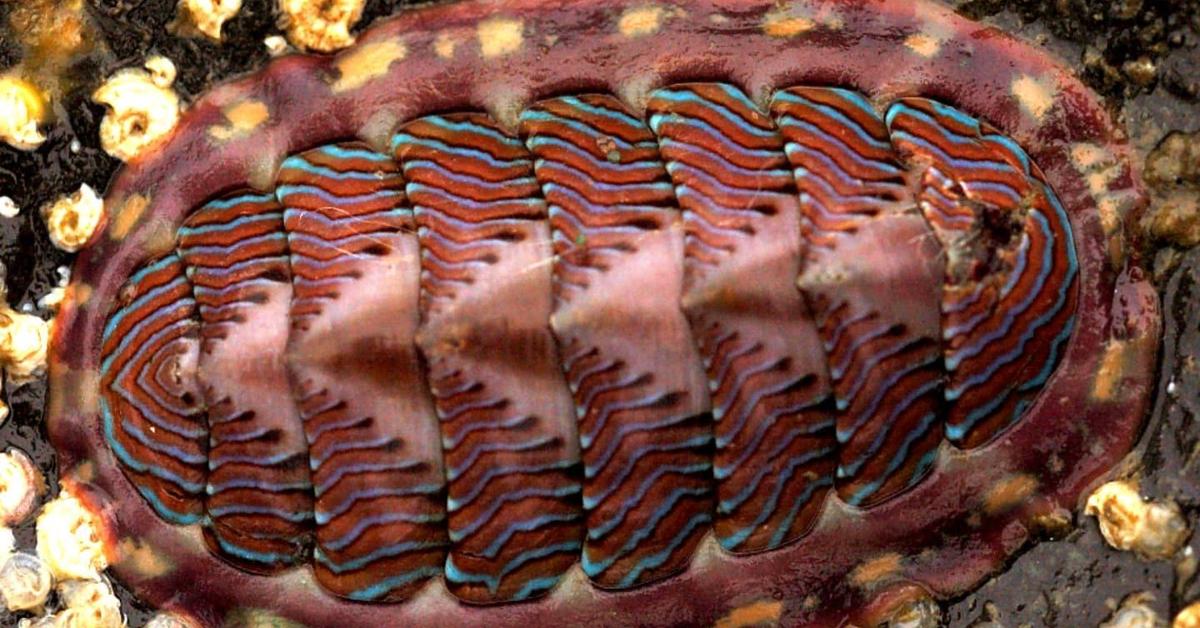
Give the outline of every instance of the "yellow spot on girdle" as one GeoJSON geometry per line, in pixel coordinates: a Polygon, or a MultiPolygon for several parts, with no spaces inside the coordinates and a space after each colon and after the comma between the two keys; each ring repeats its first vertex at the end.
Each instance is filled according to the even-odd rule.
{"type": "Polygon", "coordinates": [[[209,127],[209,135],[219,141],[227,141],[233,138],[245,135],[257,128],[268,120],[270,116],[269,108],[266,104],[258,100],[251,99],[237,102],[223,109],[223,113],[228,123],[224,125],[209,127]]]}
{"type": "Polygon", "coordinates": [[[986,515],[992,516],[1003,513],[1019,505],[1028,499],[1038,487],[1038,481],[1035,477],[1025,474],[1019,474],[1004,478],[995,484],[984,498],[983,509],[986,515]]]}
{"type": "Polygon", "coordinates": [[[511,54],[519,50],[523,44],[524,36],[524,25],[522,21],[511,18],[498,17],[485,20],[477,25],[477,36],[479,40],[482,57],[491,58],[511,54]]]}
{"type": "Polygon", "coordinates": [[[1122,171],[1120,161],[1111,151],[1099,145],[1085,142],[1080,142],[1072,145],[1069,152],[1072,163],[1080,174],[1088,177],[1089,190],[1094,196],[1107,192],[1109,183],[1121,175],[1122,171]],[[1090,178],[1095,174],[1103,175],[1098,178],[1090,178]]]}
{"type": "Polygon", "coordinates": [[[1072,164],[1085,182],[1096,204],[1104,232],[1108,239],[1110,262],[1115,269],[1123,267],[1126,253],[1125,240],[1122,234],[1128,213],[1141,202],[1140,194],[1128,185],[1123,185],[1119,182],[1128,176],[1128,171],[1122,160],[1110,150],[1100,145],[1084,142],[1071,145],[1069,154],[1072,164]]]}
{"type": "Polygon", "coordinates": [[[138,572],[140,576],[153,578],[162,576],[174,569],[174,565],[164,553],[156,551],[152,546],[143,543],[135,538],[125,538],[120,540],[117,547],[118,561],[125,565],[132,565],[134,570],[138,572]]]}
{"type": "Polygon", "coordinates": [[[97,474],[95,464],[92,460],[84,460],[77,465],[71,472],[70,476],[73,481],[81,483],[90,483],[94,481],[97,474]]]}
{"type": "Polygon", "coordinates": [[[809,7],[798,3],[789,7],[776,9],[764,15],[762,23],[762,31],[769,36],[779,38],[792,38],[817,28],[833,31],[839,30],[844,27],[845,21],[832,4],[817,8],[809,7]]]}
{"type": "Polygon", "coordinates": [[[905,39],[905,46],[920,56],[927,58],[932,58],[941,50],[942,41],[925,33],[916,33],[905,39]]]}
{"type": "Polygon", "coordinates": [[[1118,202],[1109,191],[1111,184],[1125,174],[1120,161],[1108,151],[1096,145],[1083,143],[1072,145],[1070,154],[1078,172],[1082,175],[1092,196],[1096,200],[1106,235],[1112,235],[1120,226],[1123,212],[1119,210],[1118,202]]]}
{"type": "Polygon", "coordinates": [[[856,586],[863,589],[867,589],[880,582],[898,573],[901,566],[901,556],[896,553],[888,553],[869,560],[858,565],[850,574],[850,581],[856,586]]]}
{"type": "Polygon", "coordinates": [[[1022,75],[1013,80],[1011,91],[1024,111],[1039,123],[1054,105],[1054,100],[1057,94],[1057,88],[1053,85],[1052,79],[1040,80],[1030,75],[1022,75]]]}
{"type": "Polygon", "coordinates": [[[90,284],[81,282],[69,284],[66,289],[63,297],[64,301],[74,304],[77,308],[87,304],[91,297],[93,289],[90,284]]]}
{"type": "Polygon", "coordinates": [[[445,59],[449,59],[453,57],[458,43],[450,33],[440,33],[435,40],[433,46],[436,55],[440,58],[445,59]]]}
{"type": "Polygon", "coordinates": [[[904,45],[918,55],[927,59],[932,58],[938,54],[946,42],[953,37],[955,31],[949,20],[952,14],[937,6],[922,3],[913,5],[914,17],[918,22],[918,29],[904,40],[904,45]]]}
{"type": "Polygon", "coordinates": [[[176,247],[176,231],[167,220],[158,219],[149,221],[144,231],[144,235],[141,244],[143,254],[151,258],[158,257],[170,253],[176,247]]]}
{"type": "Polygon", "coordinates": [[[113,210],[108,235],[113,240],[120,241],[125,239],[141,219],[149,204],[149,198],[140,194],[136,194],[127,198],[113,210]]]}
{"type": "Polygon", "coordinates": [[[280,616],[266,609],[252,608],[241,608],[231,612],[226,619],[227,625],[244,626],[251,628],[305,628],[304,624],[299,623],[280,616]]]}
{"type": "Polygon", "coordinates": [[[714,623],[714,628],[742,628],[746,627],[777,624],[782,614],[783,606],[782,602],[773,600],[759,600],[734,609],[714,623]]]}
{"type": "Polygon", "coordinates": [[[653,5],[649,5],[627,9],[620,18],[618,24],[619,31],[623,36],[631,38],[644,36],[653,34],[659,31],[666,13],[664,7],[653,5]]]}
{"type": "Polygon", "coordinates": [[[1131,350],[1130,341],[1112,339],[1105,348],[1097,374],[1093,383],[1091,395],[1094,400],[1107,402],[1113,400],[1118,393],[1122,381],[1127,370],[1127,364],[1137,353],[1131,350]]]}
{"type": "Polygon", "coordinates": [[[363,44],[339,57],[334,63],[339,72],[339,77],[331,86],[334,93],[360,88],[374,79],[386,74],[391,64],[405,58],[407,54],[407,47],[403,42],[391,40],[363,44]]]}
{"type": "Polygon", "coordinates": [[[763,30],[766,35],[778,38],[791,38],[811,30],[815,27],[815,23],[810,17],[798,16],[786,11],[777,11],[766,14],[763,23],[763,30]]]}
{"type": "MultiPolygon", "coordinates": [[[[63,416],[67,411],[66,405],[70,402],[71,413],[82,416],[98,413],[99,374],[95,369],[73,370],[65,367],[50,383],[50,391],[46,413],[49,416],[63,416]]],[[[87,482],[86,477],[80,481],[87,482]]]]}

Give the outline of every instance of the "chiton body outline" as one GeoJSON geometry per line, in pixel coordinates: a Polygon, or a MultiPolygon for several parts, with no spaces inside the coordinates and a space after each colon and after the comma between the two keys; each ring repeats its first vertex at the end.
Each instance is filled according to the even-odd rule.
{"type": "Polygon", "coordinates": [[[185,612],[203,623],[236,623],[260,612],[312,625],[519,623],[552,617],[565,624],[602,622],[628,612],[663,625],[712,623],[735,612],[768,612],[786,623],[838,623],[848,617],[867,622],[913,591],[940,598],[964,591],[1021,547],[1040,518],[1074,506],[1081,493],[1130,449],[1146,407],[1159,324],[1156,300],[1131,257],[1122,226],[1144,203],[1124,142],[1095,96],[1058,64],[1027,45],[958,17],[942,6],[924,2],[841,3],[691,2],[679,5],[555,3],[529,0],[497,4],[468,2],[408,11],[367,31],[356,46],[333,58],[293,56],[278,60],[254,76],[216,88],[195,104],[168,143],[125,168],[107,192],[107,222],[79,259],[52,342],[50,428],[65,478],[101,504],[112,535],[115,573],[152,604],[185,612]],[[593,588],[575,571],[540,601],[491,607],[462,605],[436,583],[400,605],[363,605],[329,596],[304,568],[273,577],[251,576],[208,554],[197,527],[171,526],[158,518],[121,471],[103,435],[99,378],[102,335],[122,286],[138,266],[171,251],[188,214],[222,190],[269,187],[286,155],[358,138],[386,155],[396,129],[413,120],[450,111],[488,111],[501,125],[516,129],[533,103],[569,94],[614,93],[635,112],[644,112],[655,89],[700,81],[731,84],[768,112],[773,94],[797,86],[840,86],[860,92],[881,107],[911,95],[935,98],[989,123],[1027,152],[1070,215],[1078,264],[1078,319],[1056,372],[1020,422],[983,447],[966,451],[941,446],[931,475],[908,491],[872,507],[867,516],[840,500],[829,500],[811,532],[781,549],[735,557],[703,544],[685,574],[620,593],[593,588]]]}

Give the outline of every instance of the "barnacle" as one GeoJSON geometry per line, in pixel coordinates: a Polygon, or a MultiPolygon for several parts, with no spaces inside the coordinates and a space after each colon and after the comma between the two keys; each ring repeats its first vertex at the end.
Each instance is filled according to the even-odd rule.
{"type": "Polygon", "coordinates": [[[1086,513],[1097,517],[1101,532],[1107,542],[1116,549],[1132,551],[1148,559],[1166,559],[1172,557],[1187,540],[1189,532],[1178,505],[1172,502],[1149,502],[1142,499],[1135,484],[1128,481],[1114,481],[1102,485],[1088,498],[1085,509],[1086,513]]]}
{"type": "Polygon", "coordinates": [[[101,145],[106,152],[124,161],[132,160],[143,151],[166,137],[178,122],[181,106],[178,96],[169,86],[174,77],[174,68],[167,59],[159,57],[146,61],[146,68],[127,68],[117,71],[92,93],[92,100],[109,108],[100,125],[101,145]]]}
{"type": "Polygon", "coordinates": [[[37,518],[37,552],[51,573],[60,580],[96,580],[107,566],[99,518],[88,509],[81,500],[64,487],[56,498],[45,504],[37,518]]]}
{"type": "Polygon", "coordinates": [[[20,209],[10,197],[4,196],[0,196],[0,216],[7,218],[15,218],[19,213],[20,209]]]}
{"type": "Polygon", "coordinates": [[[65,608],[55,614],[55,626],[65,628],[120,628],[125,625],[120,602],[107,582],[101,580],[71,580],[59,583],[57,588],[60,601],[65,608]]]}
{"type": "Polygon", "coordinates": [[[90,186],[84,184],[72,195],[62,197],[42,208],[41,213],[46,225],[51,242],[60,249],[70,252],[78,251],[89,239],[99,224],[104,211],[103,201],[90,186]]]}
{"type": "Polygon", "coordinates": [[[12,527],[22,522],[33,512],[46,489],[44,479],[40,470],[24,452],[11,448],[0,454],[0,524],[7,527],[12,527]]]}
{"type": "Polygon", "coordinates": [[[18,149],[27,150],[35,149],[45,141],[45,136],[38,130],[38,125],[45,121],[47,107],[46,96],[33,84],[16,76],[4,75],[0,77],[0,140],[18,149]]]}
{"type": "Polygon", "coordinates": [[[222,37],[221,29],[224,23],[235,16],[241,8],[242,0],[178,0],[176,20],[170,25],[178,32],[185,35],[195,31],[215,41],[220,41],[222,37]]]}
{"type": "Polygon", "coordinates": [[[10,555],[0,568],[0,593],[10,611],[39,609],[45,604],[54,581],[51,572],[38,557],[27,553],[18,552],[10,555]]]}
{"type": "Polygon", "coordinates": [[[23,313],[12,309],[6,304],[0,303],[0,365],[4,368],[9,386],[19,387],[39,377],[45,369],[50,328],[49,323],[35,315],[23,313]]]}
{"type": "Polygon", "coordinates": [[[281,26],[286,29],[290,42],[298,48],[327,52],[344,48],[354,43],[355,39],[350,32],[351,27],[360,19],[366,0],[326,0],[319,2],[308,0],[280,0],[281,26]]]}

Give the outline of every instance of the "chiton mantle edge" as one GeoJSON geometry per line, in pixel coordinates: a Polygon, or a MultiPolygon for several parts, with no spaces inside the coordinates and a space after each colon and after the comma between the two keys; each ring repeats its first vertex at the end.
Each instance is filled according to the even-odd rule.
{"type": "Polygon", "coordinates": [[[870,622],[911,590],[945,598],[967,589],[1023,545],[1035,520],[1060,508],[1074,509],[1081,493],[1117,462],[1135,440],[1147,405],[1159,323],[1156,297],[1128,253],[1123,229],[1145,202],[1122,137],[1095,96],[1060,65],[1028,45],[959,17],[939,4],[895,1],[861,5],[836,2],[691,2],[672,5],[523,2],[464,2],[403,12],[366,32],[354,47],[335,57],[291,56],[276,60],[256,75],[218,87],[194,104],[168,142],[128,166],[109,187],[107,222],[79,258],[52,343],[50,427],[65,477],[97,500],[112,528],[115,572],[152,604],[188,613],[204,623],[223,624],[269,604],[271,614],[313,625],[411,623],[517,625],[553,614],[562,624],[615,621],[628,612],[661,624],[709,624],[736,611],[771,599],[784,623],[870,622]],[[410,603],[387,607],[364,606],[326,596],[303,568],[277,578],[250,577],[208,555],[197,531],[160,523],[122,475],[100,433],[95,390],[101,329],[122,284],[135,267],[170,248],[186,213],[217,190],[268,185],[284,155],[354,137],[383,148],[398,124],[431,113],[479,108],[510,124],[528,104],[549,96],[600,91],[616,94],[639,113],[653,88],[696,79],[734,83],[762,105],[775,89],[798,85],[837,85],[857,89],[882,104],[911,94],[938,98],[992,124],[1021,144],[1039,166],[1071,216],[1080,265],[1079,322],[1058,371],[1021,423],[985,448],[965,453],[944,449],[932,478],[872,512],[883,525],[844,525],[853,512],[829,507],[812,533],[786,550],[737,558],[702,549],[685,576],[620,595],[590,588],[577,571],[541,602],[490,608],[462,606],[435,583],[410,603]],[[944,531],[961,530],[972,551],[966,554],[944,531]],[[748,574],[775,574],[768,592],[748,574]],[[1068,430],[1061,417],[1080,417],[1068,430]]]}

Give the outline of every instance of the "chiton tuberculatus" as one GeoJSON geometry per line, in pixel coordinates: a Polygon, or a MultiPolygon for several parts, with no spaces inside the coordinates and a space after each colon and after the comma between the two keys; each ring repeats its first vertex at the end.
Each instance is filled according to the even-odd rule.
{"type": "Polygon", "coordinates": [[[955,596],[981,580],[1117,462],[1138,434],[1147,401],[1159,320],[1155,300],[1124,239],[1123,225],[1143,202],[1121,138],[1094,95],[1043,53],[933,4],[811,2],[563,3],[529,0],[499,4],[466,2],[407,11],[375,27],[338,57],[290,56],[198,100],[168,142],[128,166],[109,187],[107,221],[78,261],[52,344],[50,428],[66,478],[105,506],[116,573],[147,601],[216,625],[269,615],[310,625],[592,623],[696,624],[774,620],[789,624],[878,621],[902,599],[955,596]]]}

